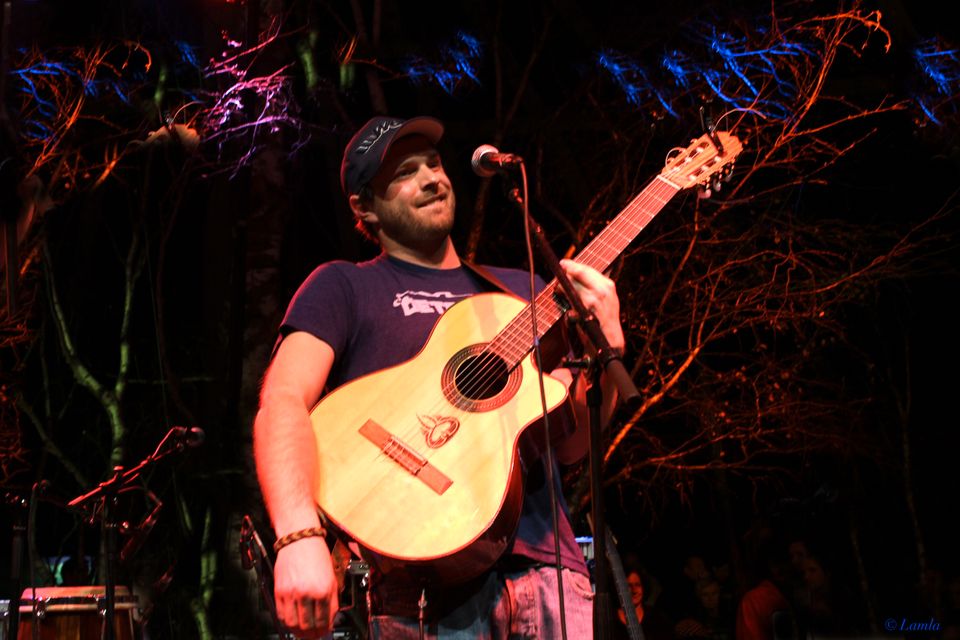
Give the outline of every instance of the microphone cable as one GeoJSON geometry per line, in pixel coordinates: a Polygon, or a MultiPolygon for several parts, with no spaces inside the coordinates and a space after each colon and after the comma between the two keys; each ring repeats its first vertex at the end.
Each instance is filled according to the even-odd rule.
{"type": "Polygon", "coordinates": [[[525,165],[521,159],[517,164],[520,170],[521,175],[524,230],[530,280],[530,305],[534,360],[536,365],[544,427],[545,441],[544,455],[541,459],[544,465],[549,489],[554,546],[555,564],[562,640],[567,640],[565,609],[559,524],[558,499],[555,476],[555,460],[550,429],[550,423],[543,378],[544,374],[537,323],[536,290],[532,236],[530,224],[528,193],[528,181],[525,165]]]}

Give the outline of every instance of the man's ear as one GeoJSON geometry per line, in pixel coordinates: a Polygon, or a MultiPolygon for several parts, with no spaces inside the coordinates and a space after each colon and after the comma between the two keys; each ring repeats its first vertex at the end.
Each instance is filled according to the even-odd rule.
{"type": "Polygon", "coordinates": [[[348,203],[351,210],[356,218],[366,225],[374,225],[378,224],[378,218],[376,214],[370,206],[370,199],[364,198],[357,194],[351,194],[348,199],[348,203]]]}

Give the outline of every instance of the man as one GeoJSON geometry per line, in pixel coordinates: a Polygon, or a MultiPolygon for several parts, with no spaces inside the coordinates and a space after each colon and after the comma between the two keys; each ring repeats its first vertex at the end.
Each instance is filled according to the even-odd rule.
{"type": "MultiPolygon", "coordinates": [[[[337,607],[336,580],[313,498],[318,475],[317,444],[308,415],[324,391],[371,372],[409,360],[421,350],[440,314],[458,300],[493,288],[459,259],[449,236],[454,221],[455,195],[436,148],[444,127],[432,118],[399,119],[376,116],[361,128],[345,148],[340,181],[360,230],[380,244],[382,255],[362,264],[335,262],[317,268],[292,300],[281,328],[281,339],[265,378],[255,428],[255,453],[259,479],[280,547],[275,564],[275,596],[280,620],[301,637],[319,637],[330,630],[337,607]]],[[[547,565],[554,560],[549,497],[542,461],[535,458],[523,462],[529,466],[518,531],[503,557],[486,574],[459,585],[422,590],[420,584],[403,584],[403,572],[371,575],[371,632],[374,637],[418,638],[418,603],[424,594],[431,609],[423,615],[430,637],[560,637],[555,571],[547,565]]],[[[560,516],[567,627],[571,637],[588,637],[591,630],[591,595],[586,570],[565,512],[560,516]]],[[[614,283],[594,270],[565,260],[563,265],[614,349],[624,346],[614,283]]],[[[571,388],[580,427],[556,443],[560,462],[574,462],[586,452],[584,393],[579,382],[571,388]]],[[[529,278],[523,271],[490,268],[489,272],[523,297],[529,297],[529,278]]],[[[573,378],[568,370],[558,370],[553,374],[570,386],[573,378]]],[[[607,412],[615,394],[607,391],[607,412]]]]}

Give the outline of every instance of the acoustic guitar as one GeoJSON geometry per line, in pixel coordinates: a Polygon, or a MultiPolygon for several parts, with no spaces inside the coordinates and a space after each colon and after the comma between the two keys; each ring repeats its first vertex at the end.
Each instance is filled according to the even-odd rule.
{"type": "MultiPolygon", "coordinates": [[[[538,376],[531,353],[534,342],[530,306],[519,298],[500,293],[483,293],[458,302],[442,315],[421,352],[409,361],[354,380],[327,394],[310,413],[316,437],[319,471],[315,497],[319,508],[334,525],[373,555],[366,554],[383,572],[402,566],[426,578],[453,584],[481,574],[502,554],[515,530],[522,502],[522,480],[518,455],[518,440],[526,428],[542,416],[538,376]]],[[[726,171],[742,148],[738,138],[723,132],[703,136],[669,159],[665,167],[574,260],[603,272],[677,192],[689,187],[708,185],[726,171]]],[[[561,318],[566,308],[555,280],[536,297],[538,339],[561,318]]],[[[552,412],[566,399],[565,384],[544,375],[547,404],[552,412]]]]}

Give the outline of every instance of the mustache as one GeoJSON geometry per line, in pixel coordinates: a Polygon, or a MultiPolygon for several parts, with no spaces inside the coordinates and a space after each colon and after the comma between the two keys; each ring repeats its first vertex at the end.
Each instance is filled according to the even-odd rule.
{"type": "Polygon", "coordinates": [[[428,205],[438,201],[446,200],[448,197],[448,192],[439,192],[430,196],[419,201],[416,205],[420,207],[428,205]]]}

